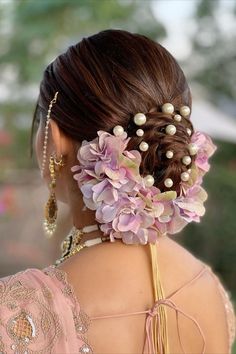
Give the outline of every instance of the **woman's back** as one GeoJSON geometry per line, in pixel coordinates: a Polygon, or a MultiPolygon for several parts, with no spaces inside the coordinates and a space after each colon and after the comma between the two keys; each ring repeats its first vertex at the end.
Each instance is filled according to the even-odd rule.
{"type": "MultiPolygon", "coordinates": [[[[71,258],[60,267],[68,274],[68,282],[72,284],[82,309],[91,317],[122,314],[147,310],[153,306],[153,295],[149,246],[128,246],[119,242],[102,244],[85,250],[77,256],[71,258]]],[[[204,264],[185,249],[169,238],[163,236],[157,245],[158,259],[158,264],[165,297],[184,286],[180,291],[171,298],[178,307],[188,315],[192,316],[198,323],[202,330],[206,342],[205,353],[229,353],[229,327],[230,315],[226,316],[226,307],[231,305],[228,303],[224,304],[217,278],[211,273],[210,268],[189,285],[187,285],[202,269],[204,264]]],[[[142,353],[143,346],[145,339],[145,314],[92,320],[87,335],[94,353],[142,353]]],[[[180,318],[180,334],[184,349],[186,353],[200,353],[203,346],[203,340],[197,328],[191,320],[179,314],[180,318]]],[[[176,317],[173,308],[166,307],[167,313],[168,338],[170,353],[183,353],[178,339],[176,317]]],[[[235,330],[231,323],[231,332],[235,330]]],[[[231,322],[234,320],[231,312],[231,322]]]]}
{"type": "Polygon", "coordinates": [[[144,36],[120,30],[106,30],[82,40],[57,57],[46,69],[40,87],[40,93],[35,112],[35,122],[39,122],[35,143],[37,156],[42,176],[49,187],[49,198],[45,205],[45,230],[52,236],[57,224],[57,199],[68,204],[73,227],[63,243],[63,253],[57,264],[62,262],[58,269],[52,266],[42,270],[30,269],[0,280],[0,352],[29,353],[146,353],[150,354],[185,353],[229,353],[235,330],[232,305],[218,280],[207,266],[165,235],[172,235],[179,232],[190,222],[199,222],[205,211],[206,192],[201,186],[203,177],[210,167],[208,160],[217,148],[208,135],[195,130],[190,119],[192,98],[186,79],[176,60],[164,47],[144,36]],[[105,237],[112,241],[123,241],[104,243],[86,249],[87,244],[104,241],[105,237]]]}

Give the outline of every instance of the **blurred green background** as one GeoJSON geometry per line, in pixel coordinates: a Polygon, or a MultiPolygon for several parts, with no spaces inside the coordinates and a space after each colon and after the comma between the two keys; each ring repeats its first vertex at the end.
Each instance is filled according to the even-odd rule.
{"type": "Polygon", "coordinates": [[[27,267],[41,267],[54,261],[59,254],[58,240],[62,239],[70,226],[66,206],[60,205],[59,232],[53,240],[45,240],[42,230],[43,205],[47,197],[47,191],[41,182],[35,159],[30,159],[29,146],[30,126],[39,84],[45,66],[70,45],[78,41],[83,37],[108,28],[117,28],[142,33],[158,41],[172,53],[183,68],[191,87],[193,96],[193,120],[195,127],[209,133],[218,148],[211,161],[211,169],[204,179],[204,185],[209,195],[206,205],[206,214],[200,224],[191,224],[180,234],[174,237],[194,254],[212,266],[236,302],[236,212],[236,115],[236,1],[190,0],[141,1],[125,0],[69,0],[28,0],[0,0],[0,188],[0,233],[1,237],[0,258],[0,276],[10,274],[27,267]]]}

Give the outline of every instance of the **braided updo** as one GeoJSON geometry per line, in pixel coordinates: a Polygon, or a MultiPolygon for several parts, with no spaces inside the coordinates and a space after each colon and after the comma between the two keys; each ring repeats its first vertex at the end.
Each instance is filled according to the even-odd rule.
{"type": "Polygon", "coordinates": [[[76,142],[89,141],[95,138],[99,129],[111,133],[114,126],[121,125],[127,132],[130,139],[127,150],[137,149],[140,142],[143,138],[136,135],[137,126],[133,123],[133,118],[136,113],[143,112],[148,118],[143,128],[145,140],[149,145],[149,150],[141,151],[142,159],[140,170],[141,175],[151,174],[155,181],[154,185],[163,191],[168,190],[164,182],[167,178],[171,178],[173,182],[171,189],[179,193],[180,187],[181,174],[191,168],[191,164],[185,165],[182,160],[184,156],[190,155],[187,147],[194,130],[188,115],[188,117],[182,115],[181,121],[175,121],[174,116],[180,113],[181,106],[187,106],[191,108],[191,94],[183,72],[174,58],[163,46],[142,35],[134,34],[120,30],[106,30],[87,38],[72,46],[64,53],[60,55],[46,68],[40,88],[40,93],[35,117],[40,116],[40,110],[45,120],[48,104],[56,91],[60,92],[57,102],[52,111],[51,118],[55,120],[62,131],[76,142]],[[170,102],[175,108],[174,113],[164,113],[161,108],[165,102],[170,102]],[[166,134],[165,129],[170,124],[175,125],[177,132],[173,135],[166,134]]]}

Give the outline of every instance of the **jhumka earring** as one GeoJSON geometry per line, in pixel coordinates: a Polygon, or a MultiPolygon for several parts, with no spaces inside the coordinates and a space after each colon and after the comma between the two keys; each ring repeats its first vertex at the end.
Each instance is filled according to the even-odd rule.
{"type": "Polygon", "coordinates": [[[56,225],[57,213],[58,210],[56,197],[55,193],[56,183],[56,170],[55,166],[57,165],[60,169],[64,164],[61,155],[60,160],[57,160],[55,156],[51,154],[49,162],[49,167],[51,182],[49,186],[50,188],[50,195],[48,200],[45,206],[45,213],[44,228],[46,236],[51,237],[54,233],[56,229],[56,225]]]}

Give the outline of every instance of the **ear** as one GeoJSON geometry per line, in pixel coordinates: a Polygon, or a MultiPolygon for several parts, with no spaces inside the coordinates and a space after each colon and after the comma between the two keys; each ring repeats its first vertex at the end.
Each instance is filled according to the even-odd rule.
{"type": "Polygon", "coordinates": [[[65,156],[69,154],[69,152],[71,152],[73,147],[72,140],[64,134],[57,124],[54,120],[50,119],[49,125],[50,125],[51,130],[51,134],[53,143],[55,146],[56,150],[56,154],[58,157],[62,155],[65,156]]]}

